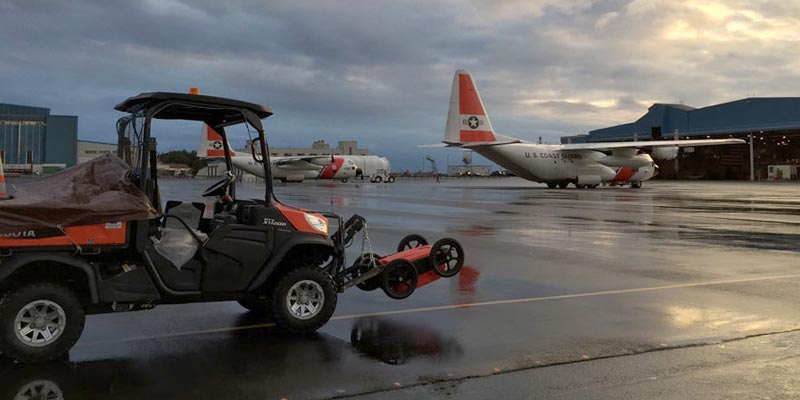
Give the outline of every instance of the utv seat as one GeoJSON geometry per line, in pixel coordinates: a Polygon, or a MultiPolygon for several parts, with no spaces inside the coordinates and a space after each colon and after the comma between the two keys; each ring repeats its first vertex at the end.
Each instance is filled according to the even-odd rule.
{"type": "Polygon", "coordinates": [[[203,213],[206,206],[202,203],[167,201],[160,237],[154,237],[151,244],[154,251],[150,252],[153,263],[167,286],[176,290],[195,290],[199,287],[202,265],[194,257],[198,250],[207,239],[207,235],[199,231],[203,221],[203,213]]]}
{"type": "Polygon", "coordinates": [[[164,224],[164,228],[185,229],[185,228],[181,221],[185,222],[188,227],[195,230],[200,230],[201,223],[205,207],[205,203],[195,202],[167,201],[164,214],[172,216],[165,219],[164,224]]]}

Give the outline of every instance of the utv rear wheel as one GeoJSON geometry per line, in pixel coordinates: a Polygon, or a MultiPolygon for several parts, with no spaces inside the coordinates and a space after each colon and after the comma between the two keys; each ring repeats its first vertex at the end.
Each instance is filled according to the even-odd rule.
{"type": "Polygon", "coordinates": [[[0,301],[0,351],[22,363],[37,363],[50,361],[60,357],[69,351],[81,335],[86,317],[81,303],[72,291],[65,287],[53,284],[33,284],[8,293],[0,301]]]}
{"type": "Polygon", "coordinates": [[[335,310],[337,300],[337,296],[333,281],[329,275],[321,269],[315,266],[291,269],[279,281],[273,294],[272,303],[273,314],[278,325],[292,332],[301,333],[313,332],[325,324],[330,318],[335,310]]]}

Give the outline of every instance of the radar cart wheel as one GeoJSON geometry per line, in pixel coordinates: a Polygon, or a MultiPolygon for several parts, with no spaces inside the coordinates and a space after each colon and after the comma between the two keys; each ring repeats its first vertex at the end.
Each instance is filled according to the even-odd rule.
{"type": "Polygon", "coordinates": [[[400,252],[414,248],[426,245],[429,243],[423,236],[416,234],[411,234],[404,237],[399,243],[397,248],[397,252],[400,252]]]}
{"type": "Polygon", "coordinates": [[[464,252],[461,246],[455,239],[445,238],[438,241],[432,246],[430,254],[430,262],[435,272],[442,277],[451,277],[457,274],[463,266],[464,262],[464,252]]]}
{"type": "Polygon", "coordinates": [[[412,294],[416,288],[418,281],[418,274],[413,264],[405,260],[395,260],[386,265],[384,270],[381,275],[382,281],[382,288],[386,295],[394,299],[402,299],[406,298],[412,294]]]}

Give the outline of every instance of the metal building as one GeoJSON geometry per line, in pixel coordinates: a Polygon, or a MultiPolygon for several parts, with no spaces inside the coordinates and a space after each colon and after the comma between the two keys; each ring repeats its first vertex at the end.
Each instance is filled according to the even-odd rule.
{"type": "Polygon", "coordinates": [[[315,140],[310,148],[270,148],[271,156],[275,157],[288,156],[307,156],[330,155],[368,155],[368,150],[359,148],[357,141],[353,140],[339,141],[337,147],[333,148],[323,140],[315,140]]]}
{"type": "Polygon", "coordinates": [[[668,104],[658,103],[651,106],[646,114],[634,122],[590,131],[587,135],[566,136],[561,138],[561,143],[575,143],[642,140],[667,140],[677,138],[743,138],[749,145],[700,147],[682,152],[677,163],[660,163],[663,176],[677,178],[706,178],[743,179],[750,176],[750,143],[752,138],[753,175],[757,179],[768,179],[768,165],[800,165],[800,97],[768,98],[758,98],[754,97],[700,108],[695,108],[680,104],[668,104]]]}
{"type": "Polygon", "coordinates": [[[48,108],[35,107],[0,103],[0,152],[8,169],[32,170],[33,165],[52,164],[62,164],[69,166],[76,164],[78,116],[51,115],[48,108]]]}

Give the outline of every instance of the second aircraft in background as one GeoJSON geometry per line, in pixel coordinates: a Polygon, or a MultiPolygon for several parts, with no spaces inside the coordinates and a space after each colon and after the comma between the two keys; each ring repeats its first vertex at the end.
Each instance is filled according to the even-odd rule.
{"type": "MultiPolygon", "coordinates": [[[[283,182],[301,182],[307,179],[321,179],[338,180],[345,182],[352,178],[368,178],[372,182],[385,182],[393,183],[395,179],[390,173],[390,164],[388,158],[375,156],[343,155],[315,155],[313,156],[298,156],[270,157],[273,177],[283,182]]],[[[198,152],[198,157],[213,159],[219,159],[225,157],[221,136],[208,126],[203,125],[198,152]]],[[[251,154],[241,152],[231,151],[231,159],[234,166],[254,175],[263,177],[263,169],[251,154]]]]}

